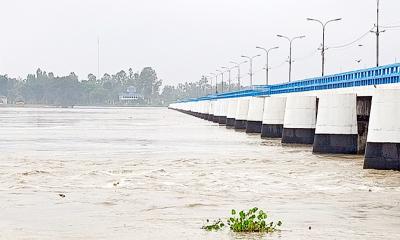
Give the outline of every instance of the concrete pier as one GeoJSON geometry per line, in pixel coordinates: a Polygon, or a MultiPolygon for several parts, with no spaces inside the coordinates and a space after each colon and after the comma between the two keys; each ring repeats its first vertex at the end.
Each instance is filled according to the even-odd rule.
{"type": "Polygon", "coordinates": [[[221,100],[220,109],[220,115],[218,121],[219,124],[222,125],[226,125],[227,120],[228,104],[229,104],[228,99],[221,99],[220,102],[221,100]]]}
{"type": "Polygon", "coordinates": [[[319,96],[318,113],[313,148],[313,152],[317,153],[352,154],[356,154],[358,151],[357,111],[356,113],[357,97],[355,94],[330,94],[330,95],[319,96]]]}
{"type": "Polygon", "coordinates": [[[203,114],[202,118],[205,120],[207,120],[209,115],[209,108],[210,104],[209,103],[210,101],[208,100],[206,101],[204,101],[203,104],[203,114]]]}
{"type": "Polygon", "coordinates": [[[250,98],[239,98],[237,108],[235,119],[235,124],[234,128],[237,129],[242,129],[242,130],[246,129],[247,118],[248,114],[250,98]]]}
{"type": "Polygon", "coordinates": [[[219,123],[219,119],[221,115],[221,100],[215,100],[214,110],[213,115],[213,119],[211,120],[215,123],[219,123]]]}
{"type": "Polygon", "coordinates": [[[235,124],[236,110],[237,112],[238,99],[234,98],[233,99],[229,99],[228,106],[227,118],[226,125],[227,128],[233,128],[235,124]]]}
{"type": "Polygon", "coordinates": [[[286,102],[286,97],[266,97],[264,103],[263,123],[262,127],[261,138],[282,138],[283,127],[284,123],[285,112],[286,102]]]}
{"type": "Polygon", "coordinates": [[[367,142],[364,163],[364,168],[367,169],[392,170],[400,170],[400,94],[400,90],[379,90],[373,95],[367,142]]]}
{"type": "Polygon", "coordinates": [[[214,115],[215,104],[215,100],[210,100],[209,103],[209,112],[208,119],[206,120],[210,121],[213,121],[214,115]]]}
{"type": "Polygon", "coordinates": [[[246,128],[246,133],[261,133],[263,116],[264,108],[264,97],[252,97],[249,102],[249,106],[247,119],[246,128]]]}
{"type": "Polygon", "coordinates": [[[285,111],[284,125],[282,137],[282,143],[299,144],[313,144],[314,140],[315,131],[316,123],[316,116],[317,98],[314,96],[288,96],[287,99],[285,111]]]}

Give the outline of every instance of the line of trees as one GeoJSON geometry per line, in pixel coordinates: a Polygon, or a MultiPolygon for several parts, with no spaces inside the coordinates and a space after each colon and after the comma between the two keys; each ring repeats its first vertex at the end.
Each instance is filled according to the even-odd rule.
{"type": "Polygon", "coordinates": [[[48,72],[38,69],[35,74],[30,74],[24,79],[17,79],[9,77],[6,75],[0,75],[0,94],[7,97],[9,103],[23,102],[27,104],[54,105],[59,106],[88,105],[118,105],[122,104],[119,100],[119,95],[124,92],[129,87],[134,87],[141,97],[132,104],[139,105],[167,105],[178,100],[183,99],[203,96],[213,91],[211,86],[204,77],[196,83],[185,83],[175,86],[167,85],[162,88],[162,80],[158,79],[156,71],[150,67],[146,67],[139,72],[135,72],[130,68],[127,72],[123,70],[111,75],[106,73],[99,80],[94,74],[89,74],[86,79],[80,80],[76,74],[72,72],[67,76],[55,76],[52,72],[48,72]]]}

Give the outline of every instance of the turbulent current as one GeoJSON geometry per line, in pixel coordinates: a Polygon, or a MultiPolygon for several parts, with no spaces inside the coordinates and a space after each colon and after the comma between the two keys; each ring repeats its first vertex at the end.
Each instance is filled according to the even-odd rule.
{"type": "Polygon", "coordinates": [[[400,172],[363,170],[363,156],[319,155],[312,154],[310,146],[283,146],[279,140],[263,140],[257,135],[249,135],[164,108],[84,108],[66,109],[44,108],[0,108],[0,239],[221,239],[363,239],[400,239],[400,172]],[[281,232],[268,235],[243,235],[231,233],[228,229],[218,232],[206,232],[200,228],[207,219],[228,218],[231,209],[246,209],[256,207],[266,210],[271,221],[281,220],[283,224],[281,232]]]}

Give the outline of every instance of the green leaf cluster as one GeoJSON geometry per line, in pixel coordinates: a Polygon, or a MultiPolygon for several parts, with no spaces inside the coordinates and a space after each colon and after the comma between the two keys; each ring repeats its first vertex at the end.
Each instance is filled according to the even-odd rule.
{"type": "Polygon", "coordinates": [[[208,218],[207,220],[207,224],[202,227],[202,229],[204,229],[208,231],[217,231],[223,228],[225,225],[220,219],[211,223],[210,222],[208,218]]]}
{"type": "MultiPolygon", "coordinates": [[[[239,212],[234,209],[231,210],[231,217],[227,220],[227,224],[233,232],[241,232],[248,233],[252,232],[267,233],[272,233],[279,230],[279,227],[283,224],[280,220],[276,223],[272,222],[267,222],[268,214],[259,208],[255,207],[247,211],[243,211],[243,210],[239,212]]],[[[222,229],[225,225],[220,219],[211,223],[207,218],[207,224],[201,228],[210,231],[217,231],[222,229]]]]}
{"type": "Polygon", "coordinates": [[[276,223],[272,222],[267,222],[268,215],[264,211],[259,209],[256,207],[251,209],[246,212],[245,211],[241,211],[237,213],[237,211],[233,209],[231,212],[231,216],[228,221],[228,225],[229,225],[231,230],[235,232],[258,232],[271,233],[277,231],[278,227],[282,225],[281,220],[276,223]]]}

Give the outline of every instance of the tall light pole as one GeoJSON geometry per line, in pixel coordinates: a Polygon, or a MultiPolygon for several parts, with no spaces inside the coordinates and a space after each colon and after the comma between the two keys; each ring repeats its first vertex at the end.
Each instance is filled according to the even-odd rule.
{"type": "Polygon", "coordinates": [[[97,77],[99,81],[101,77],[100,74],[100,38],[98,35],[97,42],[97,77]]]}
{"type": "Polygon", "coordinates": [[[257,54],[259,55],[256,55],[251,57],[243,55],[240,57],[247,58],[249,60],[250,66],[249,74],[250,76],[250,87],[252,87],[253,83],[253,59],[257,58],[255,57],[259,57],[262,55],[257,54]]]}
{"type": "Polygon", "coordinates": [[[258,46],[255,48],[259,49],[264,50],[266,54],[266,68],[265,66],[266,72],[266,85],[270,84],[269,83],[269,55],[270,51],[274,50],[279,48],[280,47],[275,47],[268,49],[261,47],[258,46]]]}
{"type": "Polygon", "coordinates": [[[325,32],[327,24],[329,24],[329,23],[342,20],[342,18],[333,19],[328,21],[324,23],[321,21],[317,19],[309,18],[306,19],[309,21],[314,21],[320,23],[322,26],[322,45],[321,56],[322,54],[322,76],[324,76],[325,72],[325,49],[326,51],[325,44],[325,32]]]}
{"type": "MultiPolygon", "coordinates": [[[[217,79],[218,81],[218,75],[214,73],[208,73],[215,77],[215,85],[216,89],[215,87],[215,93],[218,94],[217,81],[218,83],[217,79]]],[[[212,87],[211,88],[212,90],[212,87]]]]}
{"type": "Polygon", "coordinates": [[[210,79],[211,92],[212,94],[212,89],[213,83],[212,76],[206,75],[205,76],[206,82],[206,86],[208,86],[208,79],[210,79]]]}
{"type": "Polygon", "coordinates": [[[231,72],[232,68],[226,67],[221,67],[221,68],[226,70],[228,73],[228,91],[231,91],[231,72]]]}
{"type": "Polygon", "coordinates": [[[221,83],[221,91],[223,94],[224,90],[224,71],[219,70],[215,70],[220,74],[221,74],[222,78],[221,83]]]}
{"type": "Polygon", "coordinates": [[[232,61],[229,62],[233,64],[234,64],[237,69],[237,72],[238,76],[237,74],[238,86],[238,90],[242,89],[241,88],[241,84],[240,80],[241,78],[240,73],[241,75],[240,70],[240,66],[245,63],[247,63],[247,61],[244,61],[239,63],[232,61]]]}
{"type": "Polygon", "coordinates": [[[292,66],[292,44],[294,40],[299,39],[305,38],[304,34],[303,36],[299,36],[292,38],[290,38],[286,36],[281,35],[277,35],[277,37],[283,38],[289,41],[290,52],[289,55],[289,82],[291,82],[292,66]]]}

